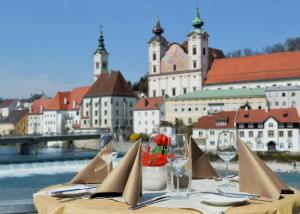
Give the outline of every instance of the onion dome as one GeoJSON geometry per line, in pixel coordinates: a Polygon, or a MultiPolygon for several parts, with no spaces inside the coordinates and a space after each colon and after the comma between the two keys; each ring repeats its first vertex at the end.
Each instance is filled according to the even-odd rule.
{"type": "Polygon", "coordinates": [[[204,24],[204,23],[201,19],[199,14],[199,10],[197,6],[196,15],[196,16],[192,22],[193,29],[191,33],[193,32],[198,33],[202,33],[206,32],[202,29],[202,27],[204,24]]]}
{"type": "Polygon", "coordinates": [[[102,26],[100,27],[101,31],[100,29],[100,35],[98,41],[98,46],[95,53],[107,53],[107,50],[105,49],[104,38],[102,30],[102,26]]]}
{"type": "Polygon", "coordinates": [[[160,25],[160,21],[158,16],[156,24],[152,30],[152,32],[156,35],[161,35],[164,31],[164,30],[160,25]]]}

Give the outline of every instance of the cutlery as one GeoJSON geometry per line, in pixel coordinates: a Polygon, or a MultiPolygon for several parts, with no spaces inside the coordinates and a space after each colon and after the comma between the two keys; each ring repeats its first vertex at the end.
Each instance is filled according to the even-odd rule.
{"type": "Polygon", "coordinates": [[[166,196],[162,196],[156,197],[151,199],[137,204],[130,207],[129,206],[129,210],[135,210],[146,206],[149,205],[159,202],[163,201],[168,200],[172,197],[171,196],[165,195],[166,196]]]}
{"type": "Polygon", "coordinates": [[[51,191],[52,194],[59,194],[67,192],[75,191],[80,190],[87,190],[92,189],[97,187],[92,186],[90,187],[77,188],[65,190],[51,191]]]}

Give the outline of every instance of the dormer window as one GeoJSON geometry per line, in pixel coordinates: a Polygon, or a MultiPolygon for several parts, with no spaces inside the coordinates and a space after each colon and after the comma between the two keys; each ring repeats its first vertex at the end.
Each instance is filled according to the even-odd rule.
{"type": "Polygon", "coordinates": [[[173,66],[173,71],[176,71],[177,68],[175,63],[173,66]]]}
{"type": "Polygon", "coordinates": [[[223,126],[227,125],[227,121],[225,120],[217,120],[216,123],[217,126],[223,126]]]}

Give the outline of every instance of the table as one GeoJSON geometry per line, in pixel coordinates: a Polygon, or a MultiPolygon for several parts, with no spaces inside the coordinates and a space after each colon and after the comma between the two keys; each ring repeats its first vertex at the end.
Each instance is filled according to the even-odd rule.
{"type": "MultiPolygon", "coordinates": [[[[35,206],[39,213],[44,214],[74,214],[78,213],[91,214],[107,214],[114,213],[112,214],[125,213],[144,213],[167,214],[171,213],[174,214],[199,213],[198,211],[186,209],[165,208],[155,207],[150,206],[146,207],[133,211],[128,210],[128,205],[124,203],[108,199],[70,199],[66,198],[60,199],[45,195],[36,195],[34,198],[34,202],[35,206]]],[[[224,214],[239,214],[243,213],[274,214],[294,214],[292,213],[299,214],[300,212],[300,193],[298,190],[295,194],[289,195],[284,195],[284,198],[273,202],[268,201],[259,198],[251,200],[248,204],[241,206],[229,208],[224,214]]],[[[42,190],[43,191],[51,189],[60,187],[62,185],[55,185],[42,190]]]]}

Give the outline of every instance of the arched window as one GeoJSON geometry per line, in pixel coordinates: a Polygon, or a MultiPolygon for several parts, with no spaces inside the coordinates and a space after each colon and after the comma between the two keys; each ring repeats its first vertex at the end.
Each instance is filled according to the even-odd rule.
{"type": "Polygon", "coordinates": [[[206,55],[206,48],[204,46],[203,51],[203,55],[206,55]]]}
{"type": "Polygon", "coordinates": [[[156,53],[154,52],[152,56],[153,61],[157,60],[156,59],[156,53]]]}
{"type": "Polygon", "coordinates": [[[102,68],[105,69],[107,68],[107,63],[105,62],[102,63],[102,68]]]}
{"type": "Polygon", "coordinates": [[[176,64],[173,65],[173,70],[176,71],[177,67],[176,69],[176,64]]]}
{"type": "Polygon", "coordinates": [[[197,54],[197,50],[196,47],[193,47],[192,51],[193,49],[193,55],[196,55],[197,54]]]}
{"type": "Polygon", "coordinates": [[[99,62],[96,62],[96,69],[100,68],[99,67],[99,62]]]}

